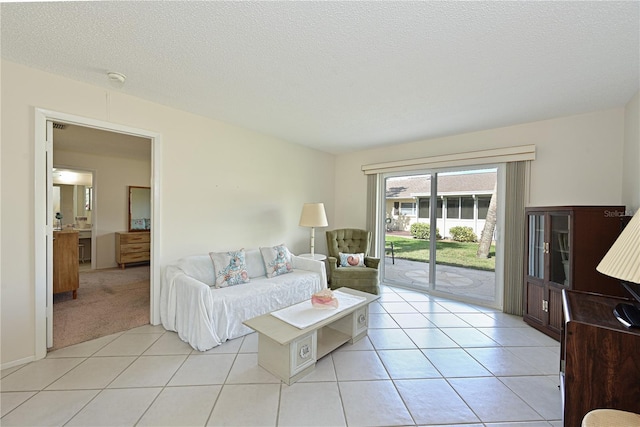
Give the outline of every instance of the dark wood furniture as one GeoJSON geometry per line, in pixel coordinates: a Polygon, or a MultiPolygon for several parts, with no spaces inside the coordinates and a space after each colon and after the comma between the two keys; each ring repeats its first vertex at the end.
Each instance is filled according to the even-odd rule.
{"type": "Polygon", "coordinates": [[[640,413],[640,329],[627,329],[615,317],[612,311],[616,304],[625,299],[597,294],[565,290],[563,296],[565,323],[561,347],[560,380],[563,402],[563,415],[564,427],[580,426],[583,416],[591,410],[598,408],[617,409],[640,413]]]}
{"type": "Polygon", "coordinates": [[[78,232],[71,230],[53,231],[53,294],[72,291],[73,300],[77,298],[77,290],[79,287],[79,245],[78,232]]]}
{"type": "Polygon", "coordinates": [[[570,289],[621,296],[626,295],[617,281],[599,273],[595,268],[620,233],[622,217],[626,208],[622,206],[567,206],[563,207],[531,207],[526,209],[526,230],[524,271],[523,314],[524,321],[555,339],[559,341],[563,324],[562,311],[562,289],[570,289]]]}
{"type": "Polygon", "coordinates": [[[116,261],[121,268],[124,269],[126,264],[133,263],[146,262],[150,261],[150,231],[139,231],[137,232],[122,232],[116,233],[116,261]]]}

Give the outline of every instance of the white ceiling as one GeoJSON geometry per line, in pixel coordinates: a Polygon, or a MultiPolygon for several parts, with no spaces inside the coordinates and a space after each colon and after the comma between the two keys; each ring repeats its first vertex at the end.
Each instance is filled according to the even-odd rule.
{"type": "Polygon", "coordinates": [[[640,41],[640,2],[580,1],[457,2],[453,1],[305,2],[93,2],[2,3],[1,8],[2,57],[6,59],[109,89],[106,71],[118,71],[128,76],[122,92],[194,113],[230,122],[290,141],[336,153],[429,138],[624,106],[639,88],[640,41]]]}
{"type": "Polygon", "coordinates": [[[63,151],[78,152],[92,155],[127,158],[144,161],[151,161],[151,140],[146,138],[75,125],[65,124],[58,128],[54,128],[53,134],[54,158],[54,164],[56,159],[56,153],[58,150],[63,151]]]}

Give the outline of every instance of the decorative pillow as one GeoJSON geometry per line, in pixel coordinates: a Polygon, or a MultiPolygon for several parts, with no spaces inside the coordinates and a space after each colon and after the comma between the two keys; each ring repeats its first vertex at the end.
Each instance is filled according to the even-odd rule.
{"type": "Polygon", "coordinates": [[[144,219],[131,219],[131,229],[134,230],[144,230],[145,228],[145,223],[144,219]]]}
{"type": "Polygon", "coordinates": [[[339,252],[340,262],[340,266],[345,267],[354,267],[356,266],[360,267],[364,267],[364,253],[359,253],[353,254],[339,252]]]}
{"type": "Polygon", "coordinates": [[[245,253],[244,249],[220,253],[209,253],[214,266],[215,286],[217,288],[221,288],[246,283],[250,281],[246,266],[245,253]]]}
{"type": "Polygon", "coordinates": [[[287,247],[283,244],[277,246],[266,248],[261,247],[260,249],[267,274],[269,278],[288,273],[294,271],[291,262],[291,254],[287,247]]]}

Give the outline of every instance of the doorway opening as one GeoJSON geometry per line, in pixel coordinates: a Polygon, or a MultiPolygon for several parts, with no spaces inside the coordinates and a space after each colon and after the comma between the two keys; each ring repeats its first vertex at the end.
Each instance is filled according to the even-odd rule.
{"type": "Polygon", "coordinates": [[[381,272],[382,281],[393,285],[413,288],[461,300],[492,306],[499,305],[498,297],[500,284],[495,275],[497,255],[496,247],[500,244],[496,227],[499,223],[497,213],[501,195],[498,191],[498,167],[477,167],[451,170],[434,170],[400,174],[387,174],[382,177],[384,195],[378,215],[384,222],[380,245],[385,248],[381,272]],[[486,257],[478,253],[485,248],[486,257]]]}
{"type": "Polygon", "coordinates": [[[150,219],[151,144],[149,139],[75,125],[53,122],[53,197],[54,229],[64,233],[55,235],[53,255],[54,268],[53,291],[53,339],[50,351],[144,325],[149,323],[149,266],[138,264],[125,270],[117,268],[118,247],[113,248],[114,236],[130,230],[128,214],[131,203],[130,184],[147,186],[146,197],[135,201],[145,213],[144,218],[150,219]],[[73,272],[78,287],[70,294],[67,290],[70,286],[60,286],[62,279],[57,273],[66,270],[69,276],[73,272]],[[59,241],[61,237],[77,239],[77,244],[63,252],[59,241]],[[100,174],[99,192],[94,191],[94,174],[100,174]],[[62,260],[78,260],[65,264],[62,260]],[[78,169],[89,169],[93,172],[78,169]]]}
{"type": "MultiPolygon", "coordinates": [[[[161,150],[161,136],[153,132],[82,117],[40,109],[35,109],[35,147],[34,166],[35,198],[34,205],[35,219],[34,224],[35,246],[35,355],[37,360],[46,356],[47,350],[53,343],[53,333],[52,238],[55,221],[52,207],[53,197],[53,157],[54,137],[53,124],[103,132],[112,136],[117,135],[146,139],[150,144],[150,165],[146,180],[151,189],[151,220],[154,226],[151,230],[149,281],[149,313],[150,323],[156,325],[160,323],[159,314],[159,284],[160,276],[159,265],[154,260],[160,257],[159,232],[161,225],[159,214],[160,198],[161,150]]],[[[100,224],[93,216],[94,238],[97,249],[91,254],[98,270],[103,267],[100,260],[101,254],[115,253],[115,250],[104,250],[100,241],[102,236],[101,231],[108,223],[108,216],[101,215],[100,224]]],[[[94,215],[100,208],[95,196],[101,194],[107,207],[110,203],[109,193],[104,191],[108,183],[102,178],[92,183],[92,207],[94,215]]],[[[78,147],[75,153],[90,149],[86,139],[74,142],[78,147]]],[[[75,165],[76,161],[62,160],[60,164],[75,165]]],[[[126,230],[126,222],[117,226],[121,230],[126,230]]],[[[105,160],[103,155],[95,155],[98,161],[105,160]]],[[[123,201],[122,206],[125,216],[127,207],[123,201]]],[[[123,149],[131,149],[131,145],[124,144],[123,149]]],[[[74,150],[65,150],[73,157],[74,150]]],[[[105,242],[116,239],[112,238],[105,237],[105,242]]],[[[102,147],[101,143],[92,148],[102,147]]],[[[126,185],[122,190],[126,194],[126,185]]],[[[115,242],[109,247],[113,249],[115,242]]]]}

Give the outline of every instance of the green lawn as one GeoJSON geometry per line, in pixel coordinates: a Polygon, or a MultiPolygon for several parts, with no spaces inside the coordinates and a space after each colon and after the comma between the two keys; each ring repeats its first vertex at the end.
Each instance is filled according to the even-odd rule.
{"type": "MultiPolygon", "coordinates": [[[[439,240],[436,242],[437,252],[437,263],[439,264],[463,267],[481,270],[495,271],[495,246],[491,245],[490,256],[488,259],[477,258],[476,255],[478,247],[478,243],[465,243],[450,241],[443,241],[439,240]]],[[[395,256],[397,258],[425,262],[429,262],[429,248],[430,242],[426,240],[393,236],[386,236],[387,248],[390,242],[394,242],[395,256]]]]}

